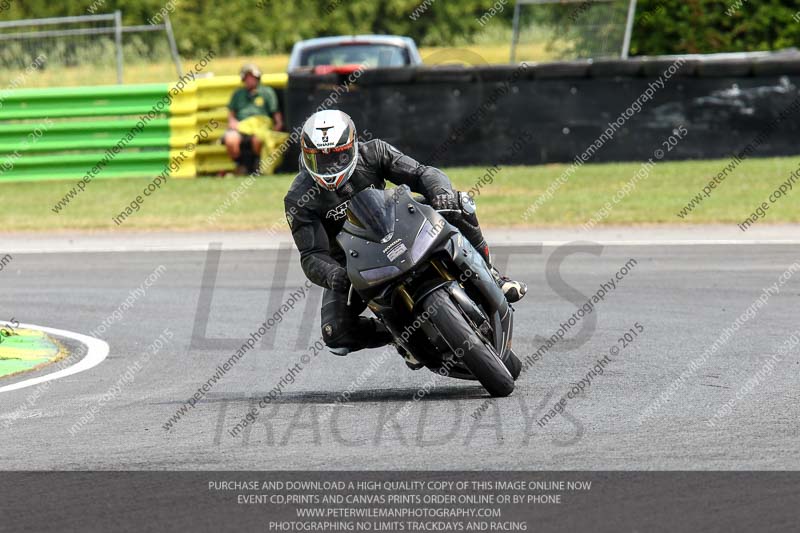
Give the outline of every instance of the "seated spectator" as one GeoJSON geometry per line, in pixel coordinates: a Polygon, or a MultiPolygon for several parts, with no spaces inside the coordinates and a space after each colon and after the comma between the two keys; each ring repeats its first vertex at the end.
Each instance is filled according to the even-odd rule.
{"type": "Polygon", "coordinates": [[[283,115],[278,109],[278,99],[274,89],[260,84],[261,72],[255,64],[246,64],[241,68],[240,76],[244,86],[234,92],[228,105],[228,128],[222,139],[230,157],[237,163],[236,174],[243,175],[259,172],[261,150],[265,139],[255,133],[260,130],[260,122],[270,119],[271,130],[280,131],[283,127],[283,115]]]}

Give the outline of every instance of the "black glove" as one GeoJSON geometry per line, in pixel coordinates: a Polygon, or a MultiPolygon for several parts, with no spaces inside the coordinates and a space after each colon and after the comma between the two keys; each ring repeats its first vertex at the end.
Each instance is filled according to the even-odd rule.
{"type": "Polygon", "coordinates": [[[457,196],[451,192],[439,194],[430,199],[430,205],[436,210],[445,214],[450,213],[452,214],[461,213],[461,207],[457,196]]]}
{"type": "Polygon", "coordinates": [[[350,289],[351,283],[345,269],[341,267],[339,267],[332,270],[327,277],[327,283],[330,289],[337,292],[346,294],[350,289]]]}

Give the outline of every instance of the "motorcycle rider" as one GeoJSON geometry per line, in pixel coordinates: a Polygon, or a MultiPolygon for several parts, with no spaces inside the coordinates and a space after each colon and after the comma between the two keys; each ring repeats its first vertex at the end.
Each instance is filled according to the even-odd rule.
{"type": "MultiPolygon", "coordinates": [[[[393,338],[380,320],[360,316],[367,306],[354,291],[349,307],[347,303],[350,283],[345,267],[345,255],[335,239],[344,224],[349,198],[368,187],[384,189],[386,179],[397,185],[405,184],[414,192],[424,195],[430,205],[461,231],[491,267],[489,249],[478,223],[473,202],[467,194],[455,192],[446,174],[433,167],[422,165],[384,141],[375,139],[359,143],[353,120],[341,110],[322,110],[309,117],[302,128],[300,168],[284,199],[288,224],[301,257],[301,266],[309,280],[324,288],[321,309],[322,337],[332,353],[342,355],[361,349],[378,347],[391,343],[393,338]]],[[[527,288],[525,284],[500,275],[495,269],[490,268],[510,304],[518,301],[525,295],[527,288]]]]}

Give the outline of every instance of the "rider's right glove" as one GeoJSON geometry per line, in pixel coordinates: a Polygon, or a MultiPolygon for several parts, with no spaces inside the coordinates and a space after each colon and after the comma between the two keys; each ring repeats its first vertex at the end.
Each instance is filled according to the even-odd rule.
{"type": "Polygon", "coordinates": [[[346,293],[349,291],[351,283],[345,269],[341,267],[337,267],[330,272],[327,277],[327,283],[331,290],[341,293],[346,293]]]}

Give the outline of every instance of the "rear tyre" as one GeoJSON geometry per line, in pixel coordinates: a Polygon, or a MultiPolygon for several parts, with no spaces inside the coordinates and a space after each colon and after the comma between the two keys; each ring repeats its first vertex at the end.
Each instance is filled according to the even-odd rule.
{"type": "Polygon", "coordinates": [[[492,397],[504,397],[510,395],[515,386],[514,377],[492,347],[486,345],[474,331],[455,304],[450,298],[446,290],[441,289],[432,293],[425,301],[425,309],[437,309],[435,314],[429,318],[431,322],[457,354],[463,353],[460,358],[467,367],[492,397]]]}

